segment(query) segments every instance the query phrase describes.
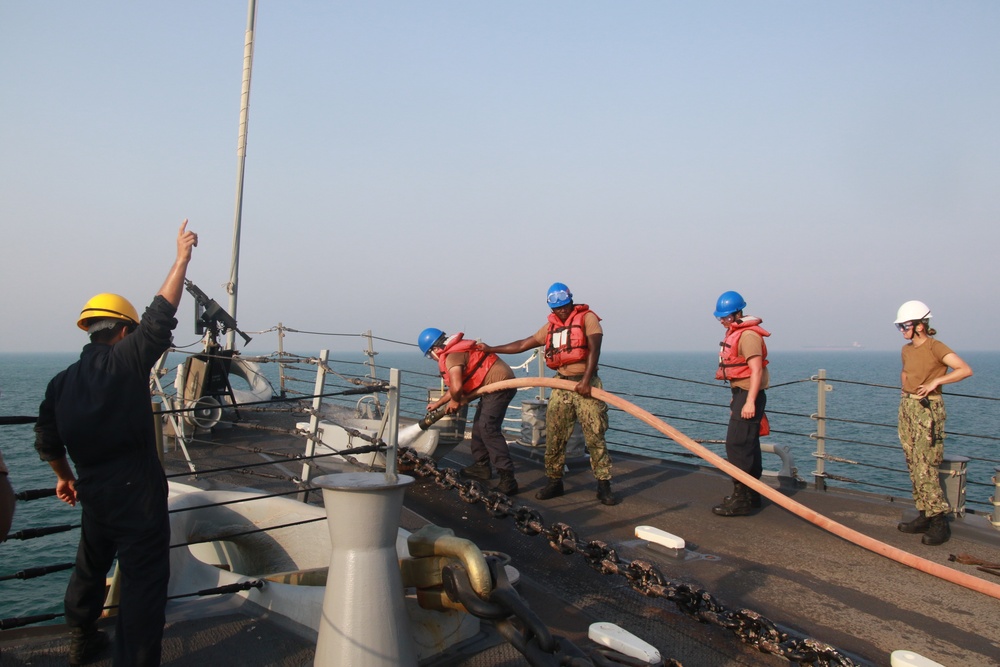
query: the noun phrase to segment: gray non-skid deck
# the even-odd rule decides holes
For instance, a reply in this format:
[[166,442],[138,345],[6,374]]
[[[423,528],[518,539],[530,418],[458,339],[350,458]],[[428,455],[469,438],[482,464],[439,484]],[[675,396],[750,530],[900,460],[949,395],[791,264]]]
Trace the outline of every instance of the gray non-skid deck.
[[[831,534],[768,501],[751,517],[726,518],[714,516],[709,508],[731,489],[731,481],[713,470],[616,455],[613,487],[623,498],[622,504],[606,508],[595,499],[596,484],[585,462],[572,467],[565,479],[566,495],[546,501],[534,500],[534,493],[545,483],[539,462],[518,460],[522,492],[516,500],[539,510],[548,525],[561,520],[574,528],[581,539],[599,539],[616,544],[621,558],[651,560],[668,579],[700,586],[730,608],[750,608],[785,628],[830,644],[857,660],[887,666],[892,650],[912,650],[945,665],[1000,665],[1000,601],[889,560]],[[652,602],[625,587],[620,577],[601,576],[581,565],[581,557],[560,556],[539,537],[531,538],[503,528],[504,521],[488,518],[480,507],[469,507],[457,499],[442,504],[425,484],[412,491],[410,503],[431,520],[459,527],[484,548],[510,552],[513,563],[569,599],[582,600],[660,648],[663,653],[686,664],[724,664],[717,660],[700,661],[705,649],[684,654],[645,635],[644,630],[694,636],[712,649],[730,638],[727,632],[701,625],[664,602]],[[938,547],[923,546],[918,535],[901,534],[895,526],[909,506],[865,495],[795,489],[784,493],[817,512],[866,535],[926,559],[998,584],[999,578],[947,560],[950,554],[966,553],[986,561],[1000,562],[1000,534],[980,516],[954,520],[952,540]],[[686,539],[688,552],[678,559],[652,549],[633,536],[636,525],[651,525]],[[646,619],[663,616],[664,624],[629,625],[630,615]],[[618,594],[594,594],[599,581],[610,579]],[[452,456],[455,467],[469,461],[466,448],[459,448]],[[569,560],[576,567],[560,569],[558,563]],[[655,611],[632,612],[650,603]]]
[[[168,623],[165,631],[161,664],[179,667],[189,665],[272,665],[276,667],[296,667],[313,664],[314,644],[265,617],[249,616],[235,611],[224,615]],[[5,667],[22,665],[36,667],[66,665],[68,656],[68,640],[63,626],[50,626],[29,631],[9,631],[0,635],[0,664]],[[112,664],[109,650],[91,665],[106,667]],[[101,622],[113,635],[113,620]]]
[[[514,446],[522,492],[514,501],[540,511],[545,523],[565,522],[584,540],[599,539],[614,544],[623,560],[651,560],[668,580],[700,586],[728,607],[754,609],[787,630],[831,644],[861,664],[888,665],[891,650],[909,649],[947,666],[1000,664],[1000,601],[895,563],[823,531],[769,501],[751,518],[714,517],[709,508],[732,487],[727,478],[712,470],[616,454],[613,486],[624,502],[609,508],[595,500],[596,484],[585,461],[574,461],[565,479],[566,495],[545,502],[533,496],[544,482],[538,451]],[[689,667],[727,665],[777,665],[789,663],[740,643],[730,631],[696,621],[665,600],[644,597],[627,586],[622,577],[601,575],[586,565],[582,557],[560,555],[542,538],[520,534],[509,519],[491,519],[482,503],[466,505],[455,491],[443,491],[427,479],[418,479],[407,491],[402,526],[413,530],[428,522],[448,527],[484,548],[507,552],[522,576],[520,591],[550,629],[587,649],[586,628],[597,620],[613,621],[652,643],[664,655]],[[163,664],[311,665],[314,651],[309,639],[246,607],[198,621],[172,615],[165,632]],[[908,505],[859,494],[812,491],[802,488],[785,491],[809,508],[876,539],[941,564],[997,583],[996,577],[948,561],[948,554],[967,553],[989,562],[1000,562],[1000,535],[979,516],[954,521],[952,540],[939,548],[921,545],[919,536],[901,534],[895,527]],[[265,474],[248,476],[231,473],[198,476],[198,484],[240,485],[272,491],[289,488],[288,482],[272,475],[299,475],[301,463],[229,446],[258,447],[273,453],[303,451],[300,439],[241,429],[217,429],[214,444],[197,443],[188,449],[201,470],[273,459],[277,465],[253,469]],[[65,664],[66,644],[57,626],[0,632],[0,665]],[[633,534],[636,525],[652,525],[686,539],[688,551],[677,558],[649,548]],[[496,647],[477,657],[453,656],[438,664],[525,665],[508,647]],[[461,444],[440,465],[459,467],[470,462],[467,444]],[[168,473],[184,470],[179,451],[169,455]],[[294,422],[294,417],[267,418],[270,423]],[[111,664],[109,657],[93,664]]]

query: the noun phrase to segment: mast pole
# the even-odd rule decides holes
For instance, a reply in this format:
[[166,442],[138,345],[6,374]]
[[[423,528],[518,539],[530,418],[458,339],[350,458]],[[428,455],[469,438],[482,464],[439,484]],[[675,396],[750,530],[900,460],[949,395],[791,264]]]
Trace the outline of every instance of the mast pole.
[[[238,159],[238,167],[231,266],[229,281],[226,286],[229,297],[229,314],[236,320],[237,312],[238,280],[243,191],[249,109],[250,89],[256,16],[256,0],[248,0],[247,26],[245,36],[240,118],[237,155]],[[235,349],[235,331],[231,329],[227,335],[227,349],[231,350]]]

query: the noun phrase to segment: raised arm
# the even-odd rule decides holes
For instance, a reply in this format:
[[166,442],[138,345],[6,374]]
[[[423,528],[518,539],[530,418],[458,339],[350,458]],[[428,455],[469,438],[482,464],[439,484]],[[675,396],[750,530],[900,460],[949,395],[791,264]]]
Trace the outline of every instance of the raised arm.
[[196,233],[185,230],[189,220],[185,219],[180,228],[177,239],[177,253],[176,258],[158,294],[162,296],[176,308],[179,304],[182,297],[187,268],[192,256],[192,249],[197,246],[198,239]]

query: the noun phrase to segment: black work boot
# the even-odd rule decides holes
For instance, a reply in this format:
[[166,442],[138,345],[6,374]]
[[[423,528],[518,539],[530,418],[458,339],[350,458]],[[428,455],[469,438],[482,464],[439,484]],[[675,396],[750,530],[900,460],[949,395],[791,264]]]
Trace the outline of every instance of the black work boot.
[[741,483],[734,482],[734,491],[732,495],[724,497],[723,504],[730,504],[734,501],[734,496],[738,487],[741,486],[749,493],[751,507],[758,510],[762,505],[762,501],[760,493]]
[[948,522],[947,514],[941,513],[929,517],[929,526],[926,531],[921,540],[923,544],[934,546],[942,544],[950,539],[951,532]]
[[601,501],[602,504],[610,506],[618,504],[620,500],[612,491],[610,485],[610,480],[598,480],[597,499]]
[[562,478],[549,478],[546,486],[535,494],[535,498],[541,500],[545,500],[564,495],[564,488]]
[[104,632],[97,629],[96,624],[84,627],[75,627],[70,629],[70,643],[68,661],[71,666],[85,665],[97,658],[108,646],[110,642],[108,635]]
[[930,519],[925,514],[924,510],[920,510],[918,516],[914,519],[908,522],[900,522],[896,527],[902,532],[911,534],[926,533],[930,525]]
[[519,488],[513,471],[499,470],[499,483],[496,485],[495,490],[508,496],[517,495]]
[[492,479],[492,473],[490,465],[488,461],[479,461],[467,466],[461,470],[461,476],[463,477],[484,480],[488,480]]
[[713,513],[720,516],[745,516],[750,514],[752,509],[752,500],[749,488],[739,482],[734,482],[734,490],[732,495],[725,497],[721,503],[712,508]]
[[734,481],[733,484],[734,485],[732,493],[724,497],[722,501],[713,508],[713,512],[717,513],[725,508],[726,509],[732,505],[735,500],[738,487],[739,487],[739,483]]

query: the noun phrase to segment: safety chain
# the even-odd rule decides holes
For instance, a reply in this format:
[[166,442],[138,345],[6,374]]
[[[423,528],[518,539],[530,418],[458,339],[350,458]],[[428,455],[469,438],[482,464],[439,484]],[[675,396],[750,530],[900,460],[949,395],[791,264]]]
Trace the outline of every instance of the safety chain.
[[557,522],[548,527],[538,511],[523,505],[516,507],[509,497],[495,490],[487,490],[479,481],[461,481],[458,470],[451,468],[439,468],[434,460],[409,448],[400,448],[399,455],[400,470],[411,471],[422,478],[431,477],[437,486],[446,490],[457,489],[461,499],[470,505],[482,501],[488,514],[495,518],[513,517],[516,529],[528,536],[543,535],[555,550],[565,555],[580,554],[591,568],[602,574],[616,574],[624,577],[629,586],[645,596],[665,598],[698,621],[713,624],[731,631],[743,642],[763,652],[781,656],[796,664],[841,667],[858,667],[858,664],[833,647],[815,639],[795,637],[778,629],[772,621],[749,609],[733,610],[726,607],[707,591],[688,584],[668,580],[652,563],[641,560],[628,561],[621,558],[613,546],[599,540],[580,540],[571,526]]

